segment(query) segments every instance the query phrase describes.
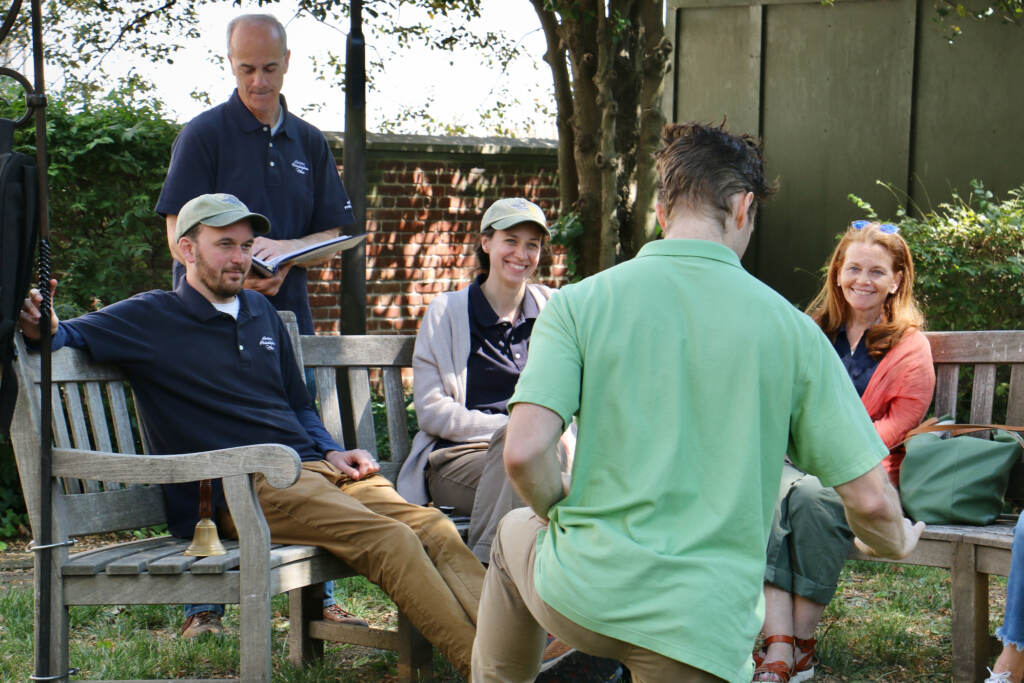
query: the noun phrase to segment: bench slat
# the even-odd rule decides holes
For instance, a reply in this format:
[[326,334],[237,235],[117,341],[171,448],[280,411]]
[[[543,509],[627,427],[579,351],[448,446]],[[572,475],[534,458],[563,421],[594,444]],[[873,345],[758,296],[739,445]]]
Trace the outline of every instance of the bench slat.
[[339,444],[344,445],[342,414],[337,388],[337,371],[331,367],[317,367],[315,370],[316,386],[319,403],[320,416],[328,432]]
[[1008,425],[1024,425],[1024,365],[1013,365],[1011,371],[1006,420]]
[[935,408],[934,412],[936,416],[950,415],[955,421],[956,415],[957,389],[959,381],[959,364],[939,365],[936,370]]
[[980,331],[929,332],[925,333],[929,341],[934,362],[938,364],[949,363],[971,364],[976,363],[1024,363],[1024,331],[1012,330]]
[[974,378],[972,390],[971,409],[971,424],[992,424],[992,416],[996,377],[996,365],[988,363],[974,365]]
[[114,428],[114,432],[117,445],[117,452],[128,454],[136,454],[135,441],[133,437],[130,415],[128,409],[124,385],[118,382],[111,382],[106,385],[107,396],[110,404],[110,410]]
[[61,502],[67,522],[65,533],[72,536],[159,525],[166,522],[162,492],[158,486],[134,486],[127,489],[110,490],[98,493],[69,495],[62,498]]
[[372,412],[371,395],[368,371],[366,367],[349,367],[348,372],[348,380],[356,438],[356,447],[364,449],[376,457],[378,453]]
[[169,536],[143,539],[137,541],[125,542],[92,550],[71,554],[63,567],[63,575],[68,576],[90,576],[103,572],[108,564],[135,553],[156,548],[164,548],[181,541]]
[[409,452],[410,448],[405,398],[401,375],[401,369],[396,367],[384,367],[382,380],[387,418],[387,423],[392,462],[404,462]]
[[136,575],[146,573],[150,563],[165,557],[183,553],[191,543],[188,539],[172,539],[175,541],[163,547],[152,548],[121,557],[108,563],[103,573],[113,576]]

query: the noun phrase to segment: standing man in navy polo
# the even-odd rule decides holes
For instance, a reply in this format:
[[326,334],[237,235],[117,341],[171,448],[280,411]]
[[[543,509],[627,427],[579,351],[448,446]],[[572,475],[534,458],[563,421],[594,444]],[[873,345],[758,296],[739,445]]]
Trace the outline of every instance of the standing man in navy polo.
[[[284,27],[270,14],[249,14],[235,17],[227,26],[228,59],[238,86],[228,101],[197,116],[182,129],[173,146],[168,173],[155,210],[166,217],[167,242],[174,260],[174,286],[184,277],[185,270],[176,235],[177,215],[184,204],[198,195],[217,192],[235,195],[254,211],[269,217],[272,228],[269,234],[255,238],[252,255],[265,259],[337,236],[339,227],[353,223],[353,211],[325,137],[318,129],[288,112],[281,91],[290,56]],[[307,263],[281,267],[273,277],[264,278],[250,272],[243,286],[266,295],[276,309],[295,312],[300,334],[315,334],[307,287]],[[336,622],[365,624],[335,604],[332,584],[328,584],[323,617]],[[201,605],[186,610],[190,614],[209,606]],[[312,374],[307,372],[307,384],[312,387]]]
[[[335,160],[321,131],[287,111],[284,97],[280,94],[290,58],[284,27],[272,15],[252,14],[235,17],[227,27],[228,58],[238,86],[228,101],[197,116],[184,127],[173,145],[168,173],[155,210],[165,216],[169,249],[174,257],[174,284],[184,276],[183,260],[175,238],[176,215],[187,201],[203,193],[223,192],[237,196],[251,209],[268,217],[273,227],[269,235],[257,237],[252,255],[265,259],[336,236],[340,227],[354,222],[351,203],[340,180]],[[282,269],[271,279],[249,274],[244,286],[267,295],[276,309],[295,312],[301,334],[315,333],[308,298],[306,264]]]

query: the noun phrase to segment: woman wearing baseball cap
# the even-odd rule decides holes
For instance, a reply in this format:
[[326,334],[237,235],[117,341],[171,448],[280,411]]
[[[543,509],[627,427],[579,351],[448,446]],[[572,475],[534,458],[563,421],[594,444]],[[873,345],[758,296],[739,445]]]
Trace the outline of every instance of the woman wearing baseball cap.
[[495,201],[484,213],[476,254],[480,273],[468,287],[434,297],[419,328],[414,351],[414,400],[420,431],[413,441],[411,452],[398,477],[398,490],[408,501],[454,507],[456,514],[470,517],[469,546],[483,563],[489,561],[491,540],[499,519],[509,510],[524,505],[507,480],[501,458],[507,414],[506,404],[526,363],[532,324],[553,291],[548,287],[530,282],[546,249],[550,235],[542,209],[523,198],[508,198]]

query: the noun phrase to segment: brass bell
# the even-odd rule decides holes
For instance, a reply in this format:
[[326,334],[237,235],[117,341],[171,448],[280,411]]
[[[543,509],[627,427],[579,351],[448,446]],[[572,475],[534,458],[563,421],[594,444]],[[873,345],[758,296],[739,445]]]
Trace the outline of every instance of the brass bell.
[[188,549],[184,551],[183,555],[203,557],[225,555],[226,551],[219,539],[216,524],[211,520],[212,512],[212,498],[211,483],[208,478],[200,482],[199,520],[196,525],[192,542]]

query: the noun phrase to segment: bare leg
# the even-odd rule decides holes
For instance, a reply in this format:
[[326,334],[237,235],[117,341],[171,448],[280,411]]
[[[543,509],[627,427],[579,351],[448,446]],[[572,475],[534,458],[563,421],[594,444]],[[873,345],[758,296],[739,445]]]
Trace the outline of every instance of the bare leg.
[[808,639],[813,638],[818,624],[826,606],[815,602],[799,595],[793,595],[793,612],[794,636],[801,639]]
[[1011,676],[1011,680],[1015,683],[1020,683],[1024,675],[1024,653],[1012,645],[1006,645],[1003,649],[996,661],[992,669],[993,673],[1010,672]]
[[[769,584],[765,584],[764,589],[766,605],[766,614],[763,630],[764,636],[781,635],[791,636],[794,632],[794,603],[793,596],[786,591]],[[765,662],[781,661],[791,667],[793,663],[793,646],[788,643],[777,642],[769,645],[765,657]],[[764,681],[774,681],[779,679],[772,673],[756,674],[755,680]]]

